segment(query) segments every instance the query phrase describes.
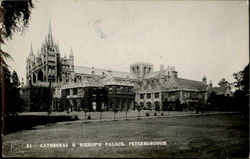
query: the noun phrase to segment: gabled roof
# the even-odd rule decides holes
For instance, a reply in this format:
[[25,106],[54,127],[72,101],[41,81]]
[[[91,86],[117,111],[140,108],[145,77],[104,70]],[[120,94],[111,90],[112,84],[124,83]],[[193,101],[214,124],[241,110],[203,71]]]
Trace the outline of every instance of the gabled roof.
[[214,92],[218,95],[224,95],[228,87],[214,87],[212,88],[213,92]]
[[[99,75],[100,77],[103,73],[103,71],[106,75],[108,71],[107,69],[94,68],[92,69],[91,67],[81,66],[75,66],[74,71],[75,69],[75,73],[84,74],[91,74],[92,70],[94,70],[94,75]],[[122,78],[137,79],[135,75],[129,72],[116,71],[112,71],[112,76],[118,78]]]

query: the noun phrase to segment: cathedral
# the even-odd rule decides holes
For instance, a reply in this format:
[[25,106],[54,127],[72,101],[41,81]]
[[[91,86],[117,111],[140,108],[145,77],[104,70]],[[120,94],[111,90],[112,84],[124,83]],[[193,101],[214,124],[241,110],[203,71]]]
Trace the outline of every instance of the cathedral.
[[30,53],[26,60],[26,83],[31,82],[32,84],[39,83],[45,83],[50,81],[50,80],[55,83],[64,82],[69,82],[69,80],[73,78],[71,78],[74,71],[74,58],[72,49],[72,47],[68,58],[66,55],[62,58],[60,52],[58,42],[56,44],[52,34],[51,24],[49,24],[49,27],[48,34],[45,38],[44,42],[43,42],[40,51],[39,49],[37,53],[35,56],[32,45],[31,43]]
[[207,80],[205,76],[199,81],[191,80],[178,77],[178,73],[173,66],[168,66],[160,65],[159,71],[154,71],[154,67],[153,64],[146,62],[139,62],[131,64],[128,72],[117,71],[106,69],[74,65],[74,57],[72,47],[68,56],[61,57],[58,43],[56,43],[52,34],[51,24],[50,23],[48,33],[40,49],[35,56],[32,46],[26,61],[26,79],[27,83],[36,86],[40,86],[47,87],[51,84],[53,91],[52,105],[51,109],[56,110],[63,110],[67,109],[74,110],[80,110],[84,107],[86,107],[90,110],[110,110],[115,109],[119,110],[132,109],[137,109],[137,108],[149,110],[179,110],[188,109],[196,104],[200,101],[206,102],[212,87],[211,83],[207,85]]

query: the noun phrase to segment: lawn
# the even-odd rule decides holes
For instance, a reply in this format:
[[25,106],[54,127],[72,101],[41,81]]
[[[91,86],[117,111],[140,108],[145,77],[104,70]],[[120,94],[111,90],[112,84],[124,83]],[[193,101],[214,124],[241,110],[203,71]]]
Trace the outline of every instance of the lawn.
[[[217,158],[236,157],[248,157],[249,151],[248,120],[243,115],[237,114],[227,114],[223,115],[213,115],[191,116],[147,119],[139,120],[105,121],[101,123],[97,122],[91,122],[85,123],[77,121],[76,122],[60,123],[48,126],[40,126],[30,130],[25,130],[15,133],[9,134],[3,137],[3,153],[5,156],[18,157],[107,157],[134,157],[153,158],[162,157],[166,158],[179,157]],[[128,146],[128,142],[140,142],[143,141],[166,141],[167,145],[135,146]],[[41,148],[39,144],[46,144],[49,143],[67,143],[70,147],[50,148]],[[108,147],[103,144],[109,142],[123,142],[125,146]],[[79,143],[102,143],[102,146],[86,147],[79,147]],[[31,144],[33,148],[26,148],[26,144]],[[76,143],[76,147],[72,147],[71,143]]]

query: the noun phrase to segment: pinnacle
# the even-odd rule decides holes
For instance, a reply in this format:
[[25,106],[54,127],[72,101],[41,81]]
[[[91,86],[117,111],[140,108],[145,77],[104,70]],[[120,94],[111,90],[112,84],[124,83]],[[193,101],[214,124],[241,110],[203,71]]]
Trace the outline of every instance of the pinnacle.
[[32,42],[31,42],[30,55],[33,56],[34,55],[33,51]]

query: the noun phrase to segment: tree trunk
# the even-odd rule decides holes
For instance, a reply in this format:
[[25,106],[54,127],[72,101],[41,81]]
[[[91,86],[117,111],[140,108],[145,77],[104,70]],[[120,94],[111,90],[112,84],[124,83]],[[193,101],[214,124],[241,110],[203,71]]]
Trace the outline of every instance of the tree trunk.
[[127,109],[126,111],[126,121],[127,119]]
[[100,122],[101,124],[102,114],[102,110],[100,113]]

